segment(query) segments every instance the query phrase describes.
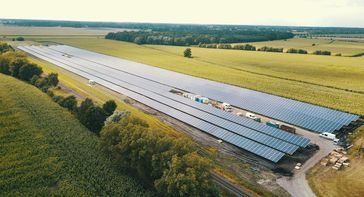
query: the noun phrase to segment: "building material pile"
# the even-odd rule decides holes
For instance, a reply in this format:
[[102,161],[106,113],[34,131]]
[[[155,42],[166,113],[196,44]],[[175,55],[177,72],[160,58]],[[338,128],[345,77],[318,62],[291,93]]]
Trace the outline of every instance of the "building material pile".
[[321,160],[320,164],[323,166],[332,166],[332,169],[336,170],[340,170],[343,166],[346,167],[350,166],[349,159],[346,155],[347,155],[347,152],[343,150],[345,149],[340,148],[336,148],[338,149],[333,150],[327,157]]

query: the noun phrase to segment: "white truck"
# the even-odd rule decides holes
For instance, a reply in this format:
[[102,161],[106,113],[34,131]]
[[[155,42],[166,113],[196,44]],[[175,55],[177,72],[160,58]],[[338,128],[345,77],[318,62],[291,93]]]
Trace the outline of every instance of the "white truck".
[[231,112],[232,110],[232,108],[230,104],[224,102],[223,104],[222,102],[221,109],[223,109],[224,111]]
[[256,121],[261,122],[261,119],[257,117],[256,116],[255,114],[248,112],[246,113],[246,117],[252,119]]
[[333,142],[336,138],[336,135],[331,133],[326,132],[322,132],[324,133],[319,134],[319,136],[325,138],[326,139],[333,140]]

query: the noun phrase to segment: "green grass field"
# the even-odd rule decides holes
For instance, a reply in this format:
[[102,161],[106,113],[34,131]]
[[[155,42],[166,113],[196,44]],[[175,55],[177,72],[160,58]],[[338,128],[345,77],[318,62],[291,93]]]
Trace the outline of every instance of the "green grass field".
[[340,40],[320,39],[313,39],[297,38],[293,38],[295,39],[281,40],[262,42],[257,42],[249,43],[259,48],[265,46],[284,48],[284,52],[285,51],[290,48],[304,49],[311,53],[317,50],[324,50],[331,51],[333,55],[340,53],[344,56],[350,56],[362,53],[364,53],[364,42],[353,42]]
[[120,196],[144,196],[152,194],[146,191],[131,178],[116,171],[111,162],[100,149],[98,143],[98,138],[79,123],[72,114],[55,103],[45,94],[36,88],[14,78],[0,74],[0,142],[1,146],[0,153],[0,196]]
[[208,49],[192,47],[192,51],[194,58],[189,59],[182,56],[185,47],[146,45],[139,46],[135,44],[117,41],[106,40],[101,38],[50,38],[34,38],[33,36],[32,40],[39,41],[50,41],[67,44],[86,49],[119,57],[179,72],[260,91],[282,96],[315,104],[358,114],[364,115],[364,105],[362,104],[364,100],[364,58],[305,55],[256,52],[218,49]]
[[325,167],[318,164],[310,170],[308,177],[309,183],[314,192],[320,197],[362,197],[364,193],[364,153],[360,153],[359,149],[364,146],[364,125],[358,129],[358,131],[354,145],[349,152],[350,163],[350,167],[344,169],[339,171],[335,171],[329,167]]

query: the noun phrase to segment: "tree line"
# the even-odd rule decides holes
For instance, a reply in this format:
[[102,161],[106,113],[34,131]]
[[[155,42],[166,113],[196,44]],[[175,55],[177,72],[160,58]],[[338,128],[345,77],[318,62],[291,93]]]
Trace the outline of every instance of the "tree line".
[[108,33],[105,37],[107,39],[131,42],[138,44],[172,45],[181,46],[186,46],[202,44],[221,43],[234,43],[245,42],[266,41],[284,39],[292,38],[294,34],[287,32],[278,31],[262,30],[226,30],[194,29],[189,31],[183,30],[176,30],[154,31],[135,31],[113,32]]
[[230,49],[241,50],[256,51],[256,47],[250,44],[233,44],[235,45],[227,44],[199,44],[198,46],[201,48],[207,48],[224,49]]
[[[279,48],[264,46],[260,48],[257,49],[255,46],[248,44],[203,44],[199,44],[198,47],[203,48],[222,49],[244,50],[253,51],[273,52],[283,53],[284,51],[284,49],[283,48]],[[301,49],[290,48],[285,52],[288,53],[307,54],[309,54],[307,50]],[[322,51],[319,50],[315,51],[311,54],[318,55],[331,55],[331,52],[329,51]],[[341,54],[337,54],[337,56],[341,56]]]

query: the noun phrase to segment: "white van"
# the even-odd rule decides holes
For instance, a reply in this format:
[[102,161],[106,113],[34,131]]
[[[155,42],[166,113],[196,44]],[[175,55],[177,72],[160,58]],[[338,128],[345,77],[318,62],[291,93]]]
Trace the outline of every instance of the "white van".
[[332,140],[336,139],[336,135],[331,133],[325,132],[324,132],[320,134],[319,133],[320,137],[321,137]]
[[94,80],[90,79],[88,83],[90,85],[95,85],[96,83]]
[[246,113],[246,117],[253,119],[257,118],[256,117],[255,114],[248,112]]
[[261,118],[256,117],[256,115],[252,113],[248,112],[246,113],[246,117],[254,120],[258,122],[261,122]]

